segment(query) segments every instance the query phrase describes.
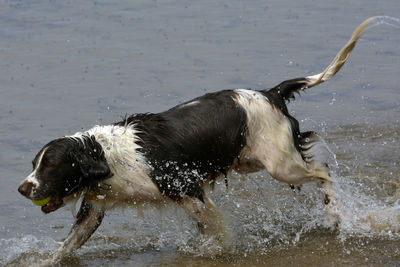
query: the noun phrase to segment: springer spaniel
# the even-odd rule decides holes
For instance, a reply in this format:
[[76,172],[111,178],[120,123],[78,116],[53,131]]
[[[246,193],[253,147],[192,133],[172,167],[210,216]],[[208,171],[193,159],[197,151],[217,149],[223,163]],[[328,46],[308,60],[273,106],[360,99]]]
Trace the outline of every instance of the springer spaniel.
[[145,202],[157,203],[169,201],[180,205],[196,220],[202,233],[223,240],[226,235],[222,218],[212,200],[205,195],[203,185],[213,183],[219,176],[227,176],[231,170],[241,173],[255,172],[265,168],[274,179],[293,185],[314,181],[319,182],[325,191],[324,203],[331,206],[334,199],[328,165],[320,150],[324,147],[316,132],[300,132],[298,121],[290,115],[285,102],[294,97],[294,93],[312,87],[329,79],[342,67],[364,29],[378,18],[374,17],[363,22],[354,32],[351,38],[327,68],[320,74],[285,81],[271,89],[258,91],[247,89],[225,90],[205,95],[161,113],[135,114],[111,125],[93,127],[87,131],[53,140],[42,148],[33,161],[33,171],[21,184],[18,189],[21,194],[39,205],[44,213],[50,213],[70,202],[83,198],[74,226],[51,262],[58,262],[83,244],[100,225],[105,211],[122,203],[133,206]]

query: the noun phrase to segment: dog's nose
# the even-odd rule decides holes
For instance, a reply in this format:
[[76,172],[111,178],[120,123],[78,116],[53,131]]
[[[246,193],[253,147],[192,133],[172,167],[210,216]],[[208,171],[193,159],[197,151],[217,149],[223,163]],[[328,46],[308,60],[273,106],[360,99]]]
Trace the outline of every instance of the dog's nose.
[[19,186],[18,190],[22,195],[26,196],[26,197],[30,195],[33,185],[33,183],[29,182],[25,182],[23,183]]

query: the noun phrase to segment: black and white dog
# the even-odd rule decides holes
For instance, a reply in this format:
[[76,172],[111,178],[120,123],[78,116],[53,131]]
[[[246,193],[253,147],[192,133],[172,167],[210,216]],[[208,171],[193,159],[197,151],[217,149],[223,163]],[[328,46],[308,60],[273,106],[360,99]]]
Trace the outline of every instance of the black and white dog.
[[231,170],[246,173],[266,169],[273,178],[291,184],[300,184],[312,181],[319,181],[326,193],[325,204],[331,206],[334,199],[328,165],[325,159],[320,156],[321,140],[315,132],[300,132],[298,121],[289,114],[285,102],[294,97],[294,93],[314,86],[331,78],[345,62],[359,37],[374,18],[370,18],[362,23],[355,31],[350,40],[326,69],[321,74],[285,81],[272,89],[258,91],[247,89],[225,90],[205,95],[158,114],[147,113],[133,115],[112,125],[96,126],[84,132],[51,141],[41,149],[33,161],[33,171],[19,186],[18,191],[24,196],[41,204],[43,213],[49,213],[78,198],[83,198],[74,226],[53,260],[57,262],[82,245],[100,225],[105,211],[121,203],[132,205],[145,202],[160,203],[168,201],[175,202],[187,211],[198,222],[203,235],[215,235],[223,239],[225,235],[222,219],[215,205],[204,193],[203,186],[212,183],[220,176],[227,176]]

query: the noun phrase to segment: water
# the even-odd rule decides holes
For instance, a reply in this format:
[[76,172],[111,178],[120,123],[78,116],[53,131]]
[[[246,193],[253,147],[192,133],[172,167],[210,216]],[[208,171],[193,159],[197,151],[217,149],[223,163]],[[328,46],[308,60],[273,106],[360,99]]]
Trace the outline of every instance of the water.
[[[67,208],[45,215],[17,192],[18,183],[31,171],[30,161],[41,147],[51,139],[87,129],[94,125],[115,122],[127,113],[161,111],[202,94],[226,88],[268,88],[286,79],[319,73],[347,41],[353,29],[366,18],[375,15],[399,16],[400,8],[397,0],[373,2],[360,0],[327,2],[313,1],[281,1],[277,2],[253,1],[44,1],[0,1],[0,147],[0,265],[27,265],[38,264],[56,250],[58,242],[66,236],[73,222],[71,213]],[[367,30],[344,67],[335,78],[309,91],[288,106],[299,121],[303,130],[314,130],[320,133],[333,153],[332,160],[341,221],[336,227],[326,218],[322,192],[314,184],[307,184],[298,192],[272,179],[264,172],[245,176],[233,175],[226,189],[222,182],[210,196],[222,210],[231,233],[231,240],[219,256],[212,255],[212,240],[204,240],[198,235],[195,223],[179,208],[172,206],[159,209],[149,206],[140,211],[126,209],[109,212],[100,228],[86,244],[63,263],[76,266],[102,265],[107,266],[129,265],[134,266],[162,265],[181,266],[268,265],[273,266],[346,265],[399,266],[400,217],[399,186],[400,177],[399,156],[400,148],[399,93],[400,37],[398,29],[384,25]]]

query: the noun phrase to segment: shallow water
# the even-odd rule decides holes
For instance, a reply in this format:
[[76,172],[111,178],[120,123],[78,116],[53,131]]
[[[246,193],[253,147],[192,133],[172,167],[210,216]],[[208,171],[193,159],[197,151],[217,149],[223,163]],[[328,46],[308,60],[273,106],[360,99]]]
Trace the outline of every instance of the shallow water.
[[[365,18],[375,15],[400,16],[400,6],[397,0],[379,1],[281,1],[277,2],[253,1],[84,1],[58,1],[23,0],[0,2],[0,147],[0,265],[33,265],[50,256],[57,248],[57,242],[66,236],[73,222],[71,212],[66,208],[45,216],[42,211],[17,193],[18,184],[31,170],[30,162],[38,150],[51,139],[87,129],[94,125],[113,122],[130,113],[161,111],[202,94],[226,88],[268,88],[286,79],[318,73],[326,66],[349,37],[353,29]],[[215,266],[234,265],[269,266],[350,265],[391,266],[400,265],[400,204],[399,200],[400,108],[399,102],[400,30],[383,25],[368,30],[358,44],[345,66],[335,78],[305,93],[289,105],[289,109],[300,121],[301,129],[318,131],[332,152],[331,165],[335,174],[335,189],[341,221],[337,226],[328,221],[321,191],[313,184],[304,185],[300,192],[291,190],[287,185],[271,179],[265,172],[244,176],[233,174],[226,189],[222,182],[210,196],[222,210],[231,233],[230,242],[220,255],[212,255],[213,242],[198,235],[195,223],[179,208],[169,205],[161,209],[147,206],[141,211],[127,209],[109,212],[100,228],[86,244],[63,263],[76,266],[102,265],[107,266],[129,265],[134,266]]]

